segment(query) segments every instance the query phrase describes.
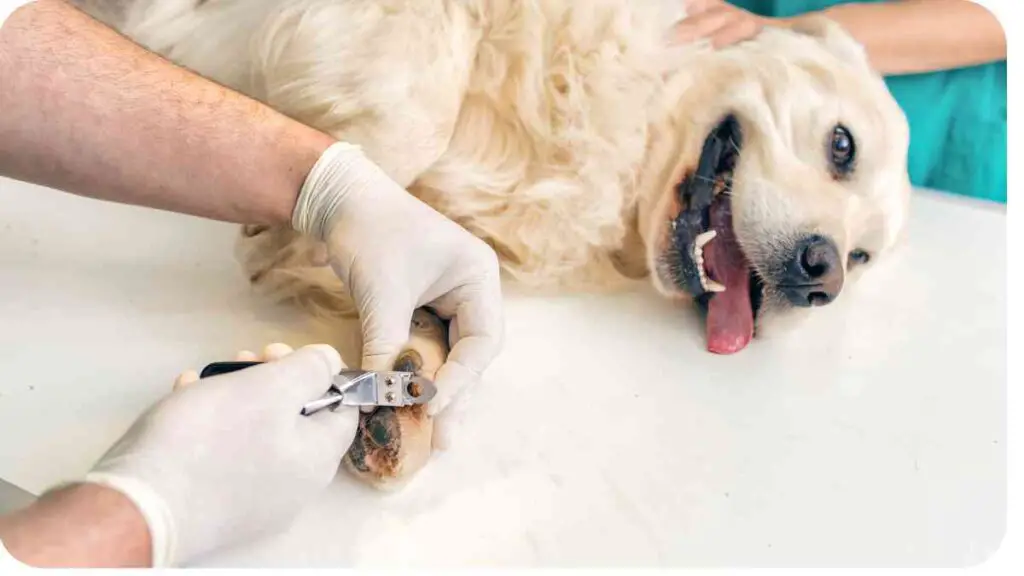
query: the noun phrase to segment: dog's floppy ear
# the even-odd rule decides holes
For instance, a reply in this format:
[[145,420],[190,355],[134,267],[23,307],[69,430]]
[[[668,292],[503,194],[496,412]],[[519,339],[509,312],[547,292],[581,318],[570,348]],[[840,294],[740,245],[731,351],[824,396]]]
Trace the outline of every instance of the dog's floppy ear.
[[818,39],[825,48],[839,58],[853,65],[860,66],[870,69],[871,67],[864,47],[857,41],[840,25],[832,19],[820,14],[808,14],[795,19],[790,26],[790,30]]

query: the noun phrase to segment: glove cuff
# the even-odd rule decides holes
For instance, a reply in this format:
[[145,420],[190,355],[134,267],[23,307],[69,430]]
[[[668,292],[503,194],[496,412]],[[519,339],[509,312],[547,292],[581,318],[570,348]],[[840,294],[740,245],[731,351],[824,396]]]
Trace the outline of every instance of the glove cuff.
[[172,516],[165,500],[147,484],[134,478],[103,472],[91,472],[84,477],[83,482],[101,485],[116,490],[132,501],[142,515],[149,529],[152,548],[152,568],[168,568],[176,560],[177,548],[177,533]]
[[309,235],[318,240],[324,240],[330,229],[330,224],[343,200],[352,192],[364,188],[372,180],[380,177],[382,170],[366,157],[359,146],[342,142],[335,142],[323,152],[308,174],[300,191],[292,216],[292,225],[296,231]]

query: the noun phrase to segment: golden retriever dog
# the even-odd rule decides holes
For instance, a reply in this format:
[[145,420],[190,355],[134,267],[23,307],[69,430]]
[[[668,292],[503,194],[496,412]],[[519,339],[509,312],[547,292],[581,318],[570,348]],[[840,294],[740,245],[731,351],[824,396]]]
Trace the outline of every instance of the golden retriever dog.
[[[904,225],[911,188],[907,170],[908,124],[880,76],[872,70],[861,46],[834,23],[819,18],[794,29],[766,29],[754,39],[717,51],[702,43],[674,47],[669,40],[673,25],[686,16],[682,0],[123,0],[106,2],[85,2],[120,9],[103,17],[146,48],[344,141],[356,143],[401,186],[487,242],[498,253],[505,275],[523,285],[546,289],[609,289],[646,277],[663,296],[695,303],[705,314],[708,351],[733,354],[746,346],[763,323],[833,302],[865,264],[883,255],[898,240]],[[344,288],[326,264],[325,248],[287,228],[245,227],[240,235],[239,256],[254,286],[268,294],[298,302],[318,314],[352,313]],[[364,419],[366,430],[346,458],[352,469],[377,486],[413,474],[425,461],[431,424],[424,415],[390,411]],[[444,346],[443,328],[425,312],[413,321]]]

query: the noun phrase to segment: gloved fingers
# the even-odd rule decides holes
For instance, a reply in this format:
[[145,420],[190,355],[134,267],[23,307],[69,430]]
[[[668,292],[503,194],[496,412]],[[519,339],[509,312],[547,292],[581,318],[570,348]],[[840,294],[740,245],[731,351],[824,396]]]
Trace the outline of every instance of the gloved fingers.
[[427,405],[427,414],[435,417],[444,412],[457,397],[475,384],[480,381],[480,374],[457,362],[450,359],[438,370],[434,381],[437,391],[434,397]]
[[428,406],[428,414],[435,415],[443,411],[452,400],[466,388],[479,381],[481,374],[497,355],[501,348],[504,338],[503,304],[498,279],[485,280],[485,285],[468,287],[453,292],[439,301],[441,314],[444,308],[451,308],[450,299],[459,299],[449,330],[449,339],[452,347],[446,361],[438,371],[435,381],[438,391]]
[[[293,352],[292,348],[286,344],[280,343],[272,343],[265,347],[262,354],[258,355],[251,351],[247,350],[241,350],[236,353],[234,360],[247,362],[252,361],[260,361],[264,362],[277,360]],[[193,369],[189,369],[179,374],[173,383],[172,390],[177,390],[191,384],[196,383],[199,379],[199,373]]]
[[197,371],[191,369],[182,372],[176,377],[171,390],[178,390],[199,380],[199,375]]
[[322,410],[302,419],[299,425],[305,434],[309,435],[308,441],[311,445],[322,446],[335,456],[334,461],[340,461],[351,445],[355,438],[359,424],[359,411],[355,407],[339,405],[333,410]]
[[261,359],[255,354],[251,351],[247,350],[241,350],[236,354],[235,359],[237,361],[257,361]]
[[273,371],[271,384],[280,392],[285,402],[293,403],[297,415],[302,404],[320,398],[330,387],[334,378],[345,366],[338,351],[327,344],[312,344],[300,348],[278,359],[253,368],[252,370],[268,369]]
[[263,351],[261,360],[266,362],[278,360],[294,352],[294,349],[289,345],[282,343],[273,343],[266,346]]
[[375,371],[392,371],[395,360],[410,338],[411,323],[414,310],[412,306],[385,301],[381,301],[368,310],[361,310],[361,320],[363,344],[360,369]]
[[461,393],[455,396],[443,412],[437,415],[434,420],[434,428],[432,438],[432,445],[434,449],[443,451],[451,448],[462,428],[467,405],[474,389],[473,387],[467,387],[462,389]]
[[[390,304],[383,301],[361,312],[363,347],[360,367],[365,370],[380,371],[391,371],[397,358],[408,341],[410,336],[413,307]],[[372,406],[362,406],[358,409],[364,413],[371,413],[377,408]]]

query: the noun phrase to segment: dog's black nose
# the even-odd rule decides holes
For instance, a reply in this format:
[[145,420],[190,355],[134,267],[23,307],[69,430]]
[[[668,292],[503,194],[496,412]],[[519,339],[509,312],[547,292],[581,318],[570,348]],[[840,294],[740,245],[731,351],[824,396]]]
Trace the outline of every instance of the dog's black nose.
[[785,265],[785,271],[778,284],[778,288],[793,306],[807,307],[824,305],[833,301],[841,291],[844,281],[844,272],[839,251],[833,240],[820,235],[812,235],[804,238],[795,246]]

